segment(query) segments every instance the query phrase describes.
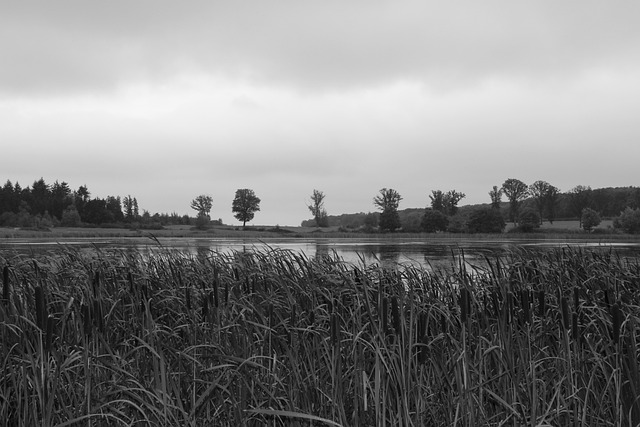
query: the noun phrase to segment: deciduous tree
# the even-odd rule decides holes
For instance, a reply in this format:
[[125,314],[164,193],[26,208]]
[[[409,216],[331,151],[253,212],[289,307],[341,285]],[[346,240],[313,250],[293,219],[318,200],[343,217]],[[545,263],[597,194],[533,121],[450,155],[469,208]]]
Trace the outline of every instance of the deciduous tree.
[[601,218],[597,211],[590,208],[584,208],[581,215],[581,226],[586,232],[590,232],[601,223]]
[[243,222],[243,228],[246,228],[246,222],[250,221],[254,218],[255,212],[260,211],[259,205],[261,201],[255,194],[253,190],[249,189],[238,189],[236,192],[235,197],[232,203],[232,211],[236,219]]
[[200,195],[191,201],[191,208],[198,212],[196,220],[196,227],[203,228],[209,223],[210,219],[209,213],[210,213],[212,206],[212,197],[207,195]]
[[502,189],[497,187],[498,186],[493,186],[492,190],[489,193],[491,200],[491,208],[496,209],[500,209],[501,200],[502,194]]
[[502,190],[509,200],[510,205],[510,209],[509,213],[510,217],[510,221],[515,223],[518,213],[520,202],[526,198],[528,194],[528,186],[523,182],[517,179],[509,178],[504,182],[502,186]]
[[401,195],[396,190],[392,189],[382,188],[379,192],[380,194],[373,198],[374,205],[378,207],[381,211],[379,225],[381,230],[390,231],[397,229],[401,227],[398,211],[399,203],[402,199]]
[[328,227],[328,219],[326,210],[324,208],[324,202],[325,196],[323,192],[318,190],[314,189],[311,198],[310,204],[307,205],[308,209],[310,210],[318,227]]

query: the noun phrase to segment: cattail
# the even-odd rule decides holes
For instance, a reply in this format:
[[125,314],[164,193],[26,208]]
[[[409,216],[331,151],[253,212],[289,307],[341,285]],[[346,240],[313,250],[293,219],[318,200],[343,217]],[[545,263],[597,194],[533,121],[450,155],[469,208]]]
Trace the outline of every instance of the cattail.
[[382,330],[385,334],[388,328],[388,299],[387,297],[383,297],[382,302]]
[[577,341],[579,337],[579,328],[578,317],[578,313],[573,313],[572,318],[572,336],[575,342],[576,341]]
[[391,299],[391,310],[393,327],[396,334],[400,335],[400,311],[397,297],[394,295]]
[[361,284],[360,273],[358,268],[356,267],[355,266],[353,270],[354,272],[355,283],[359,285]]
[[465,288],[460,288],[460,301],[459,301],[461,312],[461,320],[464,325],[467,321],[469,313],[470,303],[469,291]]
[[509,291],[506,296],[505,307],[505,321],[508,325],[510,323],[512,319],[513,309],[513,292]]
[[53,340],[53,334],[54,320],[53,316],[50,315],[47,317],[46,326],[45,351],[50,351],[52,342]]
[[98,291],[100,282],[100,275],[99,271],[96,271],[94,275],[93,282],[93,286],[94,296],[97,296]]
[[521,297],[524,315],[524,320],[525,322],[530,324],[531,322],[531,310],[529,297],[530,295],[528,291],[525,290],[521,292]]
[[208,303],[208,297],[206,293],[204,295],[203,293],[202,310],[202,315],[203,319],[206,319],[208,315],[209,310]]
[[570,326],[570,316],[567,299],[563,296],[561,299],[561,305],[562,323],[564,330],[568,330]]
[[42,331],[46,331],[46,304],[42,287],[37,285],[35,288],[35,294],[36,316],[36,324]]
[[214,305],[216,308],[216,310],[219,306],[218,286],[218,280],[217,275],[214,275],[213,285],[213,289]]
[[93,320],[95,325],[100,332],[104,332],[104,321],[102,307],[98,300],[94,300],[93,303],[93,313],[94,311]]
[[10,293],[9,270],[8,266],[4,266],[3,271],[3,299],[6,305],[7,304],[9,303]]
[[83,321],[83,326],[85,335],[90,335],[92,330],[92,326],[91,313],[88,305],[84,304],[82,304],[81,309]]
[[619,342],[620,330],[622,322],[622,313],[620,309],[619,305],[617,302],[613,304],[611,311],[612,319],[612,339],[614,344],[617,344]]
[[330,332],[332,341],[334,344],[334,346],[338,346],[340,338],[339,323],[339,321],[338,317],[336,313],[332,313],[330,317]]
[[538,293],[538,315],[543,318],[545,311],[545,291],[541,289]]
[[188,310],[191,310],[191,295],[189,287],[185,287],[185,295],[186,305]]
[[127,275],[128,280],[130,288],[130,292],[133,296],[134,292],[134,282],[132,273],[129,271]]

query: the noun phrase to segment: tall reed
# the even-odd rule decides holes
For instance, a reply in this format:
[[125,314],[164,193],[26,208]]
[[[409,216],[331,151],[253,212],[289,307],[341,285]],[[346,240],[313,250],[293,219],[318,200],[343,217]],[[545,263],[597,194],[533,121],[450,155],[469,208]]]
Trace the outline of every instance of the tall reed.
[[63,247],[58,254],[39,257],[17,256],[0,260],[3,270],[3,301],[0,316],[2,375],[0,382],[0,425],[373,425],[636,425],[640,423],[638,341],[640,265],[637,259],[623,259],[613,251],[561,249],[538,252],[517,251],[498,259],[488,257],[482,265],[470,266],[460,258],[447,270],[426,270],[415,267],[382,268],[379,264],[347,264],[334,254],[314,260],[297,253],[276,249],[249,252],[184,254],[160,248],[149,255],[125,252],[82,252]]

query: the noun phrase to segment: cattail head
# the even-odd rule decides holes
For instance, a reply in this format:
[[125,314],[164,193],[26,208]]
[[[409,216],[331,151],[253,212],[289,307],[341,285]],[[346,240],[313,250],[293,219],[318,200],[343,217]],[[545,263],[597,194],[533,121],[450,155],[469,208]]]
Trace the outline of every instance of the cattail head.
[[538,315],[543,318],[545,311],[545,291],[541,289],[538,293]]
[[208,296],[205,292],[205,294],[203,294],[202,308],[202,315],[203,319],[206,319],[208,315],[209,310],[208,301]]
[[469,297],[467,289],[463,287],[463,288],[460,289],[460,298],[459,302],[461,313],[461,322],[465,325],[468,317],[468,315]]
[[521,293],[521,298],[523,310],[524,317],[524,321],[527,323],[531,323],[531,317],[530,296],[529,292],[527,290],[523,290]]
[[568,304],[566,297],[562,297],[561,300],[561,305],[562,323],[564,330],[568,330],[571,324],[570,315]]
[[82,304],[81,309],[82,316],[83,320],[83,324],[84,334],[86,335],[90,335],[92,330],[92,322],[90,309],[88,305],[86,304]]
[[54,322],[55,320],[52,315],[47,316],[46,324],[45,349],[47,352],[50,351],[53,339],[53,334]]
[[385,334],[388,329],[388,308],[389,302],[387,297],[382,298],[382,310],[381,308],[382,314],[382,330]]
[[330,333],[332,341],[334,345],[334,346],[338,346],[340,341],[340,330],[339,319],[336,313],[332,313],[330,317]]
[[619,341],[621,325],[623,320],[622,312],[618,303],[617,302],[612,305],[611,311],[612,321],[612,339],[614,344],[617,344]]
[[391,299],[391,310],[393,327],[396,334],[400,334],[400,329],[401,325],[400,318],[400,310],[398,302],[398,298],[394,295]]
[[6,305],[7,304],[8,304],[10,297],[10,293],[9,272],[9,267],[5,265],[3,269],[3,299]]
[[41,286],[35,286],[35,295],[36,317],[36,324],[42,331],[46,331],[46,320],[47,316],[46,309],[46,304],[43,290]]

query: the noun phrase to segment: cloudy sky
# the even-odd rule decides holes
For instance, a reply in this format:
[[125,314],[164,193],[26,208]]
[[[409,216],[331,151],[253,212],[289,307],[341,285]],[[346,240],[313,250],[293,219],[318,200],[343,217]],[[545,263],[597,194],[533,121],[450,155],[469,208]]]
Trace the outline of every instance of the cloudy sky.
[[86,183],[93,197],[135,195],[143,210],[194,215],[189,202],[200,193],[213,196],[212,217],[234,225],[230,204],[237,188],[251,188],[263,200],[255,224],[297,225],[310,216],[306,206],[313,189],[324,191],[329,214],[375,211],[372,200],[381,187],[394,188],[404,197],[399,208],[426,206],[432,190],[456,189],[467,194],[462,204],[488,202],[490,188],[514,177],[529,184],[541,178],[565,191],[579,184],[597,187],[639,185],[640,137],[640,1],[484,1],[286,0],[224,1],[112,0],[0,1],[0,180],[29,185],[42,176],[47,182],[66,181],[74,189]]

